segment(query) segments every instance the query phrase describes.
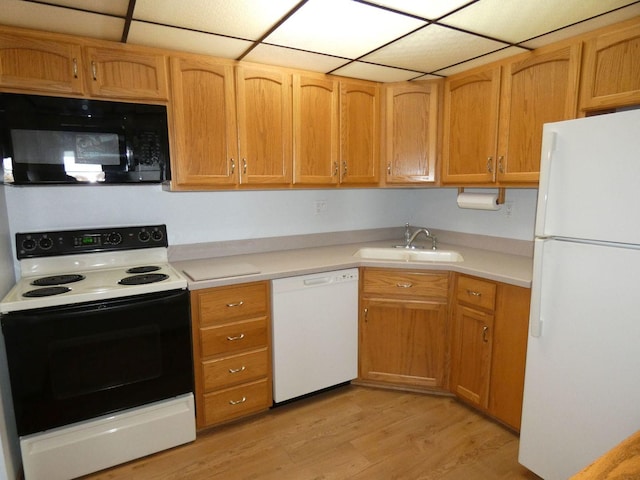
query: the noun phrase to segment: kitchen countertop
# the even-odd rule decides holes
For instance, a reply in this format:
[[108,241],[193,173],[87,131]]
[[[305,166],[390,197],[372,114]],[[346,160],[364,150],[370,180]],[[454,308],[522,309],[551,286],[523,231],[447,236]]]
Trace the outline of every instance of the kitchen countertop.
[[369,242],[363,242],[276,251],[174,261],[172,265],[187,276],[190,290],[280,278],[362,266],[405,269],[444,270],[472,275],[527,288],[531,287],[532,269],[532,260],[530,256],[499,252],[466,246],[445,243],[437,245],[439,250],[455,250],[463,256],[464,261],[455,263],[435,262],[412,262],[393,260],[371,260],[352,256],[362,247],[390,247],[398,240],[381,240]]

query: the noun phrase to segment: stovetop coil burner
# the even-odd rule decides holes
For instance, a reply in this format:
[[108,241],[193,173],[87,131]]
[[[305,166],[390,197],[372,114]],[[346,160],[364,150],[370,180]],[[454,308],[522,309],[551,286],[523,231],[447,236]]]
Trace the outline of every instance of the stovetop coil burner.
[[159,270],[160,270],[160,266],[151,265],[147,265],[149,266],[145,266],[133,267],[126,270],[126,273],[133,274],[142,274],[152,272]]
[[122,285],[138,285],[159,282],[169,278],[169,276],[165,274],[151,273],[145,274],[135,275],[121,279],[118,283]]
[[30,284],[36,286],[48,286],[61,285],[76,282],[85,279],[85,275],[75,274],[62,274],[60,275],[56,275],[44,277],[37,279],[33,280]]
[[28,291],[22,294],[23,297],[33,298],[38,297],[43,297],[56,295],[64,293],[71,291],[71,289],[67,287],[61,286],[53,286],[49,287],[41,288]]

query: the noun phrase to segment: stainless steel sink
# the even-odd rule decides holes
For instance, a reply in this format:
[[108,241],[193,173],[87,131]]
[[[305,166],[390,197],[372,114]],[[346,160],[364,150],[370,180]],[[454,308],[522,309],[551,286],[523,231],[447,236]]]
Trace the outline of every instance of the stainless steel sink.
[[452,263],[461,262],[464,260],[460,253],[450,250],[434,250],[406,249],[390,247],[389,248],[381,247],[366,247],[358,250],[354,255],[356,257],[375,260],[392,260],[412,262],[439,262]]

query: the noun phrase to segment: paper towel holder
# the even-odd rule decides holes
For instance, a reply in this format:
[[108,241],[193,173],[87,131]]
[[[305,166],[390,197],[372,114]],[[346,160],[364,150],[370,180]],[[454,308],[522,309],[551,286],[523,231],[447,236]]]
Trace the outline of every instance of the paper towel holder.
[[[500,205],[505,203],[506,188],[498,188],[498,197],[496,201],[496,204]],[[458,187],[458,194],[464,193],[465,187]]]

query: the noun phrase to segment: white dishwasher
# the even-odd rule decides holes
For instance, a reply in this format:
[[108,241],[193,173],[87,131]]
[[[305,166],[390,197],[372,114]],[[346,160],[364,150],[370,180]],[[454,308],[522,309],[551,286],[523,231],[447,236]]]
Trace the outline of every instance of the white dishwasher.
[[278,403],[348,381],[357,377],[358,352],[358,268],[342,270],[272,280],[274,401]]

